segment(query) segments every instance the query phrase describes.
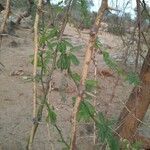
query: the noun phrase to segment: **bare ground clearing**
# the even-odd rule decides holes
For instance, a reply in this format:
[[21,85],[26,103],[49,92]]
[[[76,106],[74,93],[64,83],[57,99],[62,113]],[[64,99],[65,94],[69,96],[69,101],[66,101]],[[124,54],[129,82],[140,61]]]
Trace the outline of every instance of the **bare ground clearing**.
[[[5,66],[4,70],[0,74],[0,149],[5,150],[24,150],[32,124],[32,83],[25,80],[26,77],[32,75],[32,66],[30,57],[33,53],[33,47],[32,34],[29,29],[20,28],[16,33],[18,37],[11,36],[3,37],[2,44],[0,51],[0,60]],[[117,119],[118,116],[123,106],[121,101],[125,102],[129,96],[132,86],[125,82],[121,78],[117,79],[117,75],[113,73],[113,76],[106,76],[108,75],[101,76],[100,73],[103,70],[111,71],[105,64],[101,56],[97,56],[98,64],[98,75],[99,87],[97,91],[97,110],[106,113],[108,117]],[[72,102],[71,97],[75,95],[75,91],[73,83],[69,81],[69,88],[67,99],[65,103],[61,101],[59,92],[55,91],[51,94],[49,98],[55,109],[58,114],[58,125],[62,130],[66,139],[70,133],[70,118],[72,107]],[[61,143],[57,142],[59,138],[56,131],[51,127],[50,140],[49,138],[45,117],[43,119],[39,127],[39,129],[35,138],[34,145],[34,150],[51,150],[53,145],[55,150],[61,150],[62,148]],[[101,32],[99,35],[100,40],[107,46],[109,51],[111,55],[115,57],[119,57],[121,52],[121,45],[122,43],[120,38],[105,32]],[[88,129],[90,128],[89,125],[85,125],[79,124],[78,143],[81,143],[80,149],[93,150],[92,141],[92,133]],[[74,44],[85,44],[88,39],[88,30],[84,30],[81,34],[81,36],[79,36],[75,29],[67,25],[65,32],[66,37],[70,38]],[[75,67],[75,70],[80,74],[84,56],[84,51],[80,50],[77,55],[81,63],[79,67]],[[60,87],[60,81],[63,77],[58,70],[53,77],[56,87]],[[145,126],[139,129],[146,136],[150,136],[150,128]],[[148,112],[145,118],[146,123],[150,125],[150,116]],[[89,77],[93,77],[94,68],[92,64],[91,67]],[[114,92],[114,87],[116,82],[119,82],[116,88]],[[113,92],[116,94],[112,97]]]

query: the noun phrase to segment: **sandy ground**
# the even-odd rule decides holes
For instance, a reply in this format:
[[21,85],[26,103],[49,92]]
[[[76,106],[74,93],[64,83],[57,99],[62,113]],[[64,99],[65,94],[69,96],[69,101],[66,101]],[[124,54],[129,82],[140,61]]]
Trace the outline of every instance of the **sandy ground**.
[[[0,61],[6,66],[0,73],[0,150],[24,150],[27,143],[28,138],[32,124],[32,82],[27,82],[25,79],[31,75],[33,66],[32,66],[30,57],[33,53],[33,43],[31,30],[22,28],[16,31],[17,37],[12,36],[4,37],[2,41],[2,45],[0,51]],[[117,118],[123,106],[121,101],[125,102],[131,92],[132,86],[125,82],[120,78],[118,79],[117,75],[112,73],[113,76],[101,76],[100,73],[102,70],[106,70],[111,71],[105,64],[101,56],[97,56],[98,66],[98,71],[97,78],[99,82],[99,88],[97,89],[97,93],[96,107],[98,111],[106,113],[107,117],[113,118],[117,120]],[[55,91],[50,94],[49,97],[51,103],[55,108],[58,118],[58,125],[62,130],[63,134],[66,140],[70,135],[70,119],[72,108],[72,104],[71,97],[76,95],[73,82],[67,79],[69,82],[69,88],[71,92],[68,93],[66,103],[62,102],[59,92]],[[50,134],[47,125],[44,116],[39,126],[35,139],[34,144],[34,150],[61,150],[64,146],[58,142],[59,137],[56,131],[53,127],[50,127]],[[121,40],[119,37],[103,32],[99,33],[99,37],[103,44],[105,44],[109,49],[110,54],[115,57],[119,57],[120,53],[119,49],[121,46]],[[88,129],[90,128],[88,124],[80,124],[79,127],[78,137],[78,141],[79,149],[84,150],[92,150],[93,148],[92,139],[93,141],[93,135],[90,131],[88,134]],[[71,40],[75,44],[86,44],[88,37],[88,30],[83,31],[79,37],[78,33],[72,27],[67,26],[65,33]],[[80,66],[73,68],[79,73],[81,73],[84,56],[84,50],[82,50],[77,53],[77,55],[81,63]],[[65,77],[58,71],[56,71],[53,77],[56,87],[60,87],[61,79]],[[147,136],[150,136],[150,128],[143,127],[139,130]],[[93,77],[94,70],[94,66],[90,65],[89,78]],[[145,121],[150,124],[150,115],[147,115]],[[116,82],[117,84],[116,88],[115,86]],[[112,99],[113,93],[114,95]]]

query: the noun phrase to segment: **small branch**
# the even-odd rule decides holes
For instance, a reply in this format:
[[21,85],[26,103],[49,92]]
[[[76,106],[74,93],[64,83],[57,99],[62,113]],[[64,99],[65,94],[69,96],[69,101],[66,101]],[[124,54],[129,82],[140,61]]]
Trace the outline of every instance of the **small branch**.
[[93,51],[94,45],[96,41],[98,31],[100,27],[101,21],[102,21],[105,10],[109,9],[108,8],[108,2],[107,0],[103,0],[100,8],[98,12],[98,15],[95,21],[95,23],[91,30],[90,34],[90,38],[88,44],[86,48],[86,51],[84,63],[83,67],[82,72],[80,83],[78,96],[77,97],[76,102],[74,106],[72,117],[72,128],[71,145],[70,150],[75,150],[76,148],[76,136],[77,120],[77,115],[82,98],[82,96],[84,92],[84,83],[87,77],[88,72],[89,68],[89,66],[91,59]]
[[[56,129],[57,130],[60,137],[62,141],[66,146],[69,150],[69,145],[68,144],[65,140],[62,133],[61,129],[59,129],[58,125],[55,123],[53,124]],[[49,107],[49,103],[46,101],[45,103],[47,107],[48,109]]]

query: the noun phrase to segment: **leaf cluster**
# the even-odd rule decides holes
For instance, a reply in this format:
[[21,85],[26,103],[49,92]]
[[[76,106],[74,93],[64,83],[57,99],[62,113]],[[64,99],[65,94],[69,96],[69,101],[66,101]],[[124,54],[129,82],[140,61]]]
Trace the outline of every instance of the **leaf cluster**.
[[111,58],[108,52],[104,51],[103,52],[103,58],[106,64],[107,66],[108,64],[108,68],[109,67],[119,75],[124,77],[125,80],[129,82],[129,84],[131,84],[135,85],[135,86],[140,84],[140,80],[138,74],[134,72],[129,72],[127,75],[125,72],[122,68],[120,68],[116,61]]

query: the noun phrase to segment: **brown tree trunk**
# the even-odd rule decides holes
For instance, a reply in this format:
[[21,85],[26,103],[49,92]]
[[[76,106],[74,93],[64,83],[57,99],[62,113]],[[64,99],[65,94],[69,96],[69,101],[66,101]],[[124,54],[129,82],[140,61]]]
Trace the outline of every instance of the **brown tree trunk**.
[[[149,50],[143,64],[140,75],[141,82],[140,87],[135,87],[132,92],[127,102],[126,101],[126,105],[122,111],[119,118],[119,127],[117,130],[120,136],[131,141],[136,140],[136,132],[139,125],[142,121],[148,109],[150,102],[150,48]],[[150,149],[150,145],[149,143],[149,147]]]

